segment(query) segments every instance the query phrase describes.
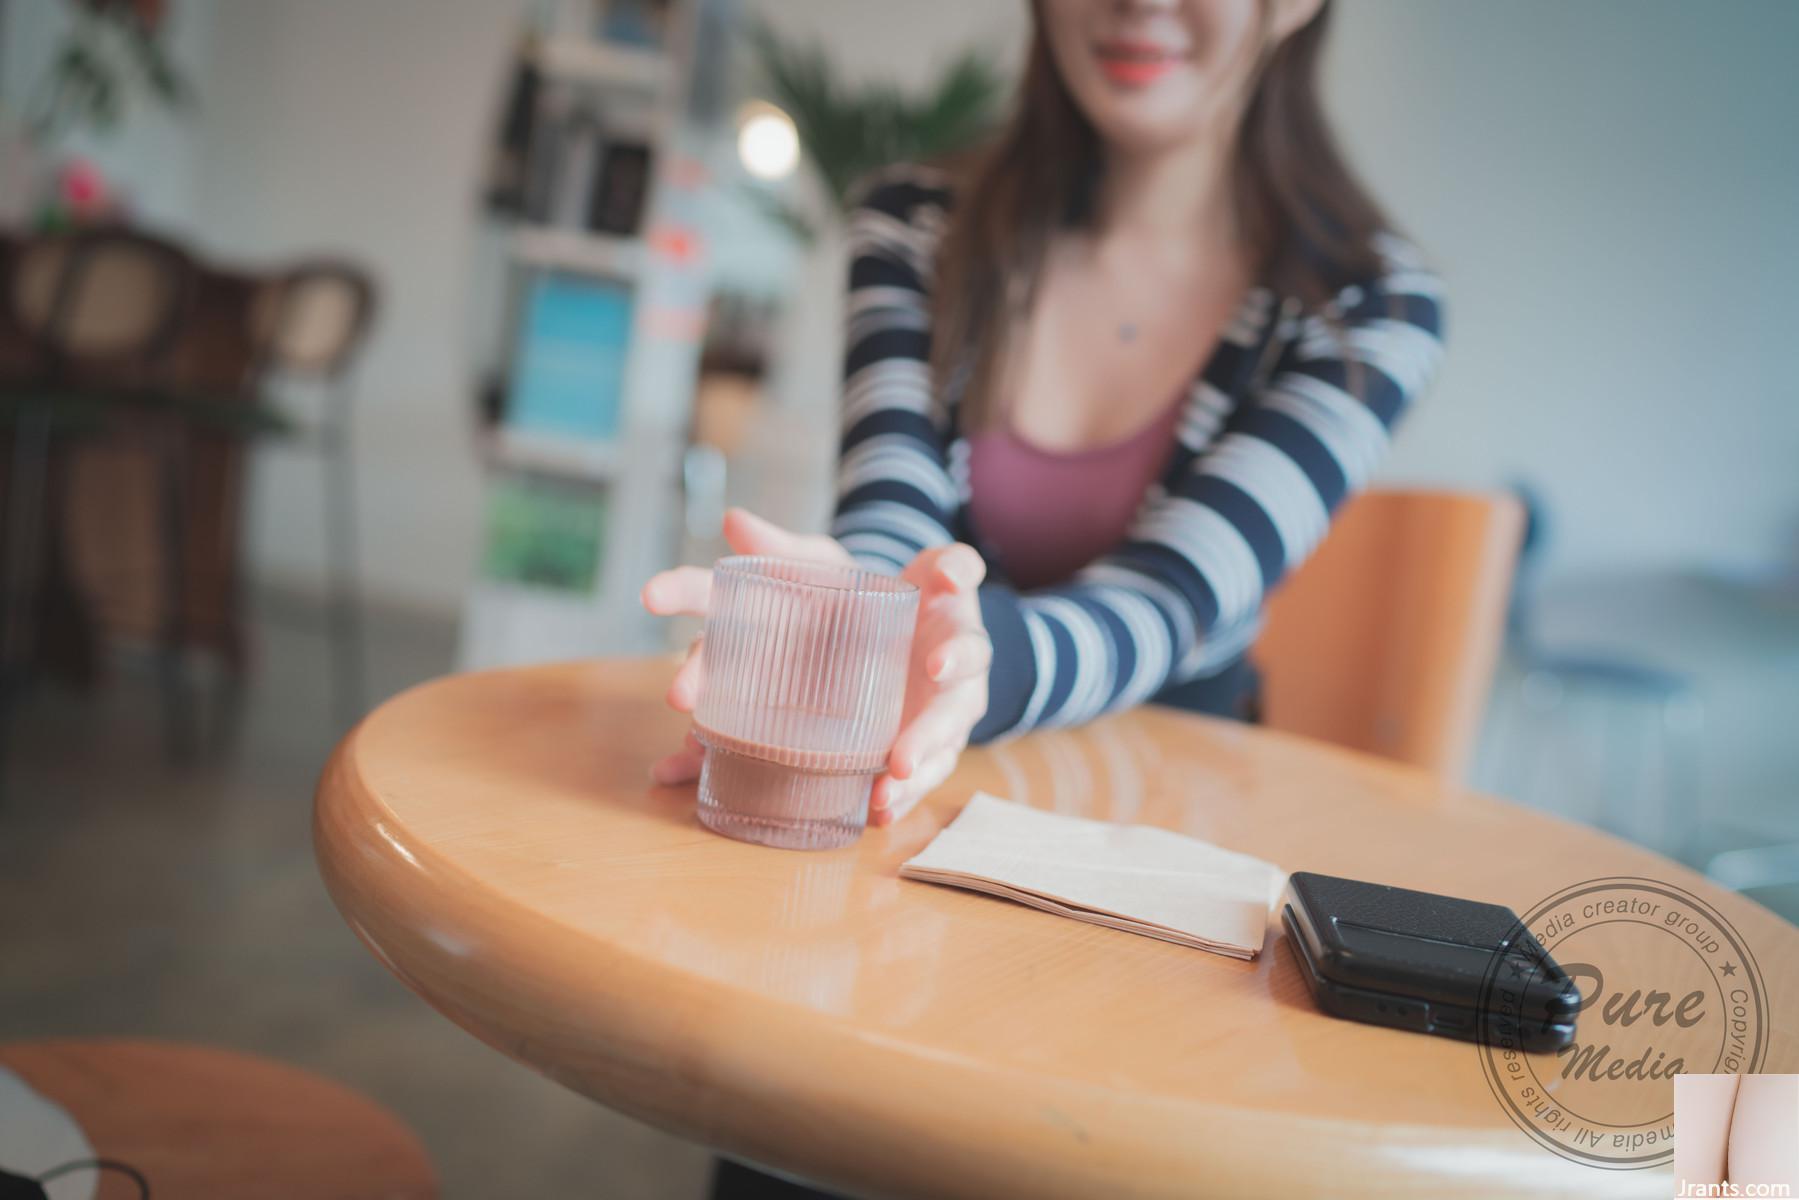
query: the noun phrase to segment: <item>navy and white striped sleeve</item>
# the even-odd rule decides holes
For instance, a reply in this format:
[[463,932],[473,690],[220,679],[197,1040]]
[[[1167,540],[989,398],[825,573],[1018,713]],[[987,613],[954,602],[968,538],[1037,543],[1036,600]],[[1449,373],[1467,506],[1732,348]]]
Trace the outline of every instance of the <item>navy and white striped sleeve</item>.
[[854,211],[848,229],[850,281],[847,295],[845,373],[836,509],[830,532],[865,568],[896,574],[923,548],[954,541],[951,531],[958,500],[945,460],[950,417],[931,385],[928,293],[935,237],[927,215],[941,211],[939,192],[913,175],[903,174],[874,182]]
[[1192,677],[1248,648],[1268,592],[1319,544],[1337,507],[1367,482],[1399,417],[1433,378],[1441,356],[1440,284],[1406,244],[1383,238],[1384,272],[1378,280],[1342,291],[1326,315],[1309,315],[1275,364],[1267,383],[1237,407],[1216,437],[1165,492],[1144,504],[1124,542],[1061,586],[1024,593],[993,583],[982,588],[982,614],[994,643],[989,709],[973,735],[980,742],[1041,726],[1075,724],[1149,699],[1169,683]]

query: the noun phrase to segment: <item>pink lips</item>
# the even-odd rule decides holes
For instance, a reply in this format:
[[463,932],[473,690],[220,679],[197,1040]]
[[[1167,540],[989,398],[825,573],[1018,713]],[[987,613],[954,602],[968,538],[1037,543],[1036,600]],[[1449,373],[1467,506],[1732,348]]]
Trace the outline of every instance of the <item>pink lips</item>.
[[1129,87],[1143,87],[1153,83],[1178,65],[1184,56],[1154,42],[1121,40],[1102,43],[1094,49],[1101,68],[1114,83]]

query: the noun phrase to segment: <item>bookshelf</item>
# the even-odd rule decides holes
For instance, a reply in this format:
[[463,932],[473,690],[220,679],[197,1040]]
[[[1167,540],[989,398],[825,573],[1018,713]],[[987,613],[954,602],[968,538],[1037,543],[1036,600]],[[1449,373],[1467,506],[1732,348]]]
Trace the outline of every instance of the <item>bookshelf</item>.
[[511,232],[510,247],[514,259],[523,266],[554,270],[563,269],[628,281],[635,279],[643,267],[643,244],[640,238],[586,232],[534,224],[523,224]]
[[533,52],[533,62],[548,76],[595,84],[609,89],[634,89],[658,93],[669,84],[674,73],[672,60],[666,52],[623,45],[610,44],[600,39],[566,34],[553,34],[540,39]]
[[[676,559],[682,508],[680,465],[689,423],[708,290],[696,212],[703,179],[681,147],[694,6],[708,0],[561,0],[561,10],[580,9],[582,20],[535,30],[519,48],[489,170],[487,203],[477,238],[489,249],[478,285],[499,298],[472,339],[492,347],[476,372],[497,410],[479,436],[488,495],[482,554],[464,608],[459,659],[465,669],[658,649],[660,632],[637,602],[643,580]],[[636,35],[630,43],[605,36],[617,9],[630,10]]]
[[621,478],[626,456],[619,440],[583,439],[552,436],[521,430],[500,428],[491,434],[486,445],[487,466],[494,472],[517,471],[607,485]]

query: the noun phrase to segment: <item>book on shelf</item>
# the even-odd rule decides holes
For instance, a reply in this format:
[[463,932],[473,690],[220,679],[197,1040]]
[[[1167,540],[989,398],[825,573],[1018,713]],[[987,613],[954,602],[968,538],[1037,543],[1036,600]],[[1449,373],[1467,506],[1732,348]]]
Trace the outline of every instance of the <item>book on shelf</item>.
[[601,567],[607,498],[603,491],[547,480],[523,477],[496,481],[489,493],[485,543],[480,574],[487,580],[582,595],[592,594]]
[[528,281],[523,316],[516,336],[506,407],[506,425],[522,431],[591,439],[609,439],[618,432],[633,313],[631,288],[612,280],[562,272],[534,272]]
[[653,155],[649,135],[653,115],[640,103],[604,97],[589,89],[563,81],[548,81],[537,84],[526,150],[513,172],[520,177],[517,202],[512,211],[532,224],[631,237],[640,230],[648,191]]
[[600,157],[599,168],[588,191],[587,228],[592,232],[629,237],[637,233],[641,225],[649,186],[651,151],[647,143],[614,140],[606,143]]
[[639,48],[659,49],[665,45],[671,17],[672,0],[534,0],[530,25],[542,36],[584,41],[612,42]]
[[555,129],[551,167],[544,180],[545,193],[532,217],[537,221],[563,229],[582,228],[601,167],[604,143],[603,126],[597,114],[589,108],[578,107]]
[[541,74],[532,63],[526,46],[522,45],[513,57],[506,97],[485,166],[485,203],[490,211],[499,215],[518,215],[524,207],[533,124],[537,110],[542,82]]
[[670,0],[601,0],[596,6],[595,34],[602,40],[643,48],[661,49],[666,43],[670,19]]

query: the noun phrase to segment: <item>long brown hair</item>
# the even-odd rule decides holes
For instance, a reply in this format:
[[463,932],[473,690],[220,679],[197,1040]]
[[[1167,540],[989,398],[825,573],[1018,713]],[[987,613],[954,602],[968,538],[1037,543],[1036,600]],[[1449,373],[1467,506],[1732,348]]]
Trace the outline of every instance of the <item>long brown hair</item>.
[[[1031,305],[1053,237],[1060,231],[1091,226],[1103,163],[1101,139],[1068,90],[1055,64],[1039,18],[1013,116],[994,141],[971,161],[940,247],[934,292],[932,374],[941,394],[960,394],[963,428],[978,428],[993,415],[993,394],[1013,326]],[[1279,43],[1258,65],[1238,131],[1234,179],[1236,216],[1260,282],[1313,310],[1343,287],[1374,275],[1379,263],[1374,237],[1387,226],[1382,211],[1356,178],[1336,145],[1318,98],[1318,69],[1331,3],[1326,0],[1312,19]]]

